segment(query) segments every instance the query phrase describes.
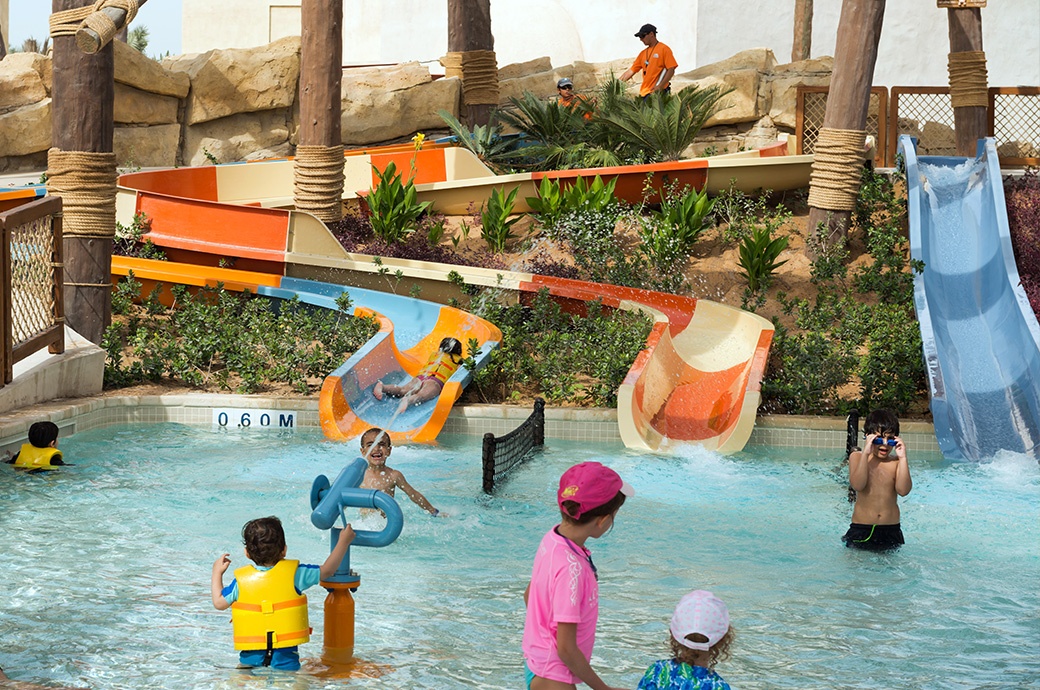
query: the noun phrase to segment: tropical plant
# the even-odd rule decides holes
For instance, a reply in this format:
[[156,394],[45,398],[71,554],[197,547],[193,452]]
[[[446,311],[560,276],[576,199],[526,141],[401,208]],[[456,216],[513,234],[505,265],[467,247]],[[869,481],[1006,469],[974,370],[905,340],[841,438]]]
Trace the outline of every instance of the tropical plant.
[[583,115],[585,111],[563,105],[556,101],[544,101],[526,90],[520,98],[510,97],[510,108],[499,112],[498,117],[506,124],[527,135],[534,143],[514,153],[513,157],[518,165],[541,170],[565,169],[579,167],[594,167],[619,164],[620,160],[611,152],[592,144],[589,131],[590,123]]
[[706,222],[713,210],[715,201],[709,198],[706,185],[700,192],[694,189],[686,188],[681,195],[666,193],[662,195],[660,209],[652,212],[663,226],[670,228],[684,248],[690,247],[707,226]]
[[543,177],[539,185],[536,197],[526,197],[526,202],[535,214],[538,221],[543,227],[550,231],[554,230],[566,210],[566,199],[558,180],[547,177]]
[[775,260],[788,244],[788,237],[772,237],[771,229],[767,224],[757,228],[748,236],[742,240],[739,249],[739,258],[738,265],[743,269],[741,273],[748,282],[748,290],[753,294],[757,294],[767,286],[775,270],[787,262]]
[[419,202],[413,181],[409,179],[407,183],[402,183],[402,175],[397,172],[395,164],[391,161],[381,172],[373,165],[378,181],[364,198],[370,211],[370,218],[373,232],[380,240],[391,245],[401,241],[408,235],[415,231],[418,219],[430,207],[430,202]]
[[496,172],[502,172],[501,164],[512,147],[512,143],[506,139],[502,138],[502,125],[492,121],[487,125],[475,125],[471,131],[449,112],[443,109],[437,112],[448,126],[460,145],[470,151]]
[[602,239],[606,240],[612,236],[618,214],[619,204],[614,195],[616,177],[605,183],[597,174],[590,185],[579,175],[568,188],[559,182],[541,183],[546,189],[546,201],[543,206],[550,204],[555,206],[553,213],[557,213],[552,223],[543,223],[543,227],[548,237],[555,240],[565,239],[572,242],[584,237],[593,244]]
[[30,53],[37,53],[46,55],[50,50],[50,42],[49,37],[44,39],[42,45],[35,37],[29,37],[24,39],[19,52]]
[[481,214],[482,222],[481,235],[492,252],[497,253],[504,252],[509,241],[517,238],[512,232],[513,226],[520,220],[520,216],[509,218],[513,213],[516,196],[520,187],[515,187],[508,195],[504,195],[499,187],[494,189],[487,203],[483,208]]
[[142,25],[129,30],[127,37],[127,44],[139,52],[144,53],[147,48],[149,41],[149,31],[146,26]]
[[655,93],[645,99],[641,99],[617,93],[617,87],[608,83],[603,90],[605,97],[598,109],[594,122],[600,138],[599,143],[605,148],[626,148],[643,158],[645,162],[678,160],[683,152],[693,141],[704,124],[719,108],[721,99],[730,92],[718,86],[705,88],[689,87],[675,94]]

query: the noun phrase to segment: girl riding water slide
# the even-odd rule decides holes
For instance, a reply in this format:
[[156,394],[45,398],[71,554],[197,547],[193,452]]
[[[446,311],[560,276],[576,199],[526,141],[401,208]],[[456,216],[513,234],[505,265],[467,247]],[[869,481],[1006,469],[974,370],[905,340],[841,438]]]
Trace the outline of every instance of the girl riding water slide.
[[438,350],[432,354],[426,364],[414,379],[403,385],[384,384],[378,380],[373,389],[373,395],[378,400],[383,400],[384,395],[403,398],[398,410],[402,411],[410,405],[416,405],[438,397],[444,385],[462,363],[462,344],[457,338],[448,337],[441,340]]

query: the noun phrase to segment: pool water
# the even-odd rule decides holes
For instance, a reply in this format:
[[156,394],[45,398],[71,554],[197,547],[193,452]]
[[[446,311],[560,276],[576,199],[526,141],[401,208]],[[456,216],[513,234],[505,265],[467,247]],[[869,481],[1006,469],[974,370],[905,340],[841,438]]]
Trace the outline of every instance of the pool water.
[[[714,590],[729,606],[737,637],[732,658],[717,669],[736,688],[1033,688],[1040,677],[1040,556],[1035,535],[1040,503],[1040,469],[1035,461],[1009,454],[983,464],[951,464],[910,455],[915,490],[901,502],[906,545],[894,554],[848,551],[840,542],[851,512],[835,455],[762,449],[728,458],[694,448],[669,457],[632,454],[618,446],[549,442],[545,450],[517,472],[493,499],[480,494],[479,438],[448,437],[437,447],[398,447],[389,461],[450,518],[432,519],[404,498],[405,530],[397,542],[383,549],[351,548],[352,565],[362,578],[357,597],[356,656],[393,669],[378,679],[337,680],[309,674],[236,671],[228,613],[213,610],[209,592],[211,565],[220,552],[231,552],[234,568],[245,564],[239,533],[245,520],[274,513],[284,520],[290,557],[320,564],[328,553],[328,535],[310,526],[309,485],[319,473],[333,478],[354,455],[355,444],[328,444],[314,431],[221,430],[168,424],[97,429],[60,441],[74,469],[31,477],[0,466],[1,579],[8,584],[0,608],[0,664],[13,679],[98,688],[522,688],[520,643],[523,624],[522,596],[537,543],[558,520],[554,494],[559,474],[573,462],[595,458],[614,466],[639,492],[621,510],[612,533],[590,542],[600,574],[601,613],[593,665],[611,685],[634,688],[648,664],[666,655],[667,622],[678,597],[695,587]],[[322,589],[308,590],[314,636],[301,650],[305,668],[316,669],[322,646]]]

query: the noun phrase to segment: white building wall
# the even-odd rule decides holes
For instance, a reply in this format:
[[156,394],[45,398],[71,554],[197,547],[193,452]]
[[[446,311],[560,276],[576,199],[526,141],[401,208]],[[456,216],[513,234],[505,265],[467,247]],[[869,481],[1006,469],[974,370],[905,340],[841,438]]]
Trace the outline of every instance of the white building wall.
[[[499,66],[549,55],[556,67],[579,60],[598,62],[634,57],[642,47],[633,34],[643,22],[656,24],[660,39],[674,50],[681,73],[751,48],[770,47],[779,63],[789,62],[793,38],[793,0],[643,0],[639,3],[584,0],[492,0],[492,27]],[[447,0],[344,0],[344,65],[436,60],[447,51]],[[945,85],[948,80],[946,68],[949,45],[946,11],[937,8],[934,0],[888,0],[874,80],[875,85]],[[183,49],[186,54],[217,48],[256,46],[299,31],[299,0],[183,0]],[[1040,85],[1040,0],[994,0],[981,13],[991,86]],[[833,55],[842,0],[815,0],[812,57]]]

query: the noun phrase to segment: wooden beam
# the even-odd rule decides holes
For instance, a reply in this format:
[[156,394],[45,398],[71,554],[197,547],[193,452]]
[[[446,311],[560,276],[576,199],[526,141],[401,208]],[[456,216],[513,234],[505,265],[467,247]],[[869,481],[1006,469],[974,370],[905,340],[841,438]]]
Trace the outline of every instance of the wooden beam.
[[[94,54],[83,53],[76,44],[75,36],[57,36],[53,40],[52,146],[60,150],[105,153],[113,152],[114,112],[114,66],[113,49],[110,44]],[[65,311],[67,323],[75,330],[94,343],[100,343],[111,316],[111,239],[100,237],[65,236],[63,241],[65,260]],[[52,0],[52,13],[74,9],[92,4],[90,0]]]
[[[98,53],[108,42],[93,29],[83,26],[76,32],[76,41],[83,51],[89,53]],[[127,13],[124,9],[115,7],[104,7],[100,11],[114,23],[117,28],[116,37],[122,36],[121,40],[126,41]],[[143,6],[148,0],[138,0],[138,6]]]
[[[947,9],[950,46],[950,53],[983,51],[982,20],[981,9]],[[984,106],[963,106],[954,108],[954,123],[957,154],[966,157],[975,157],[978,139],[986,137],[988,109]]]
[[791,60],[794,62],[811,59],[811,52],[813,10],[813,0],[795,0],[794,31]]
[[[885,0],[843,0],[836,40],[834,64],[823,125],[824,128],[843,130],[864,130],[866,125],[872,82],[885,10]],[[832,246],[848,229],[851,213],[847,211],[835,211],[810,207],[809,228],[819,234],[824,246]]]

